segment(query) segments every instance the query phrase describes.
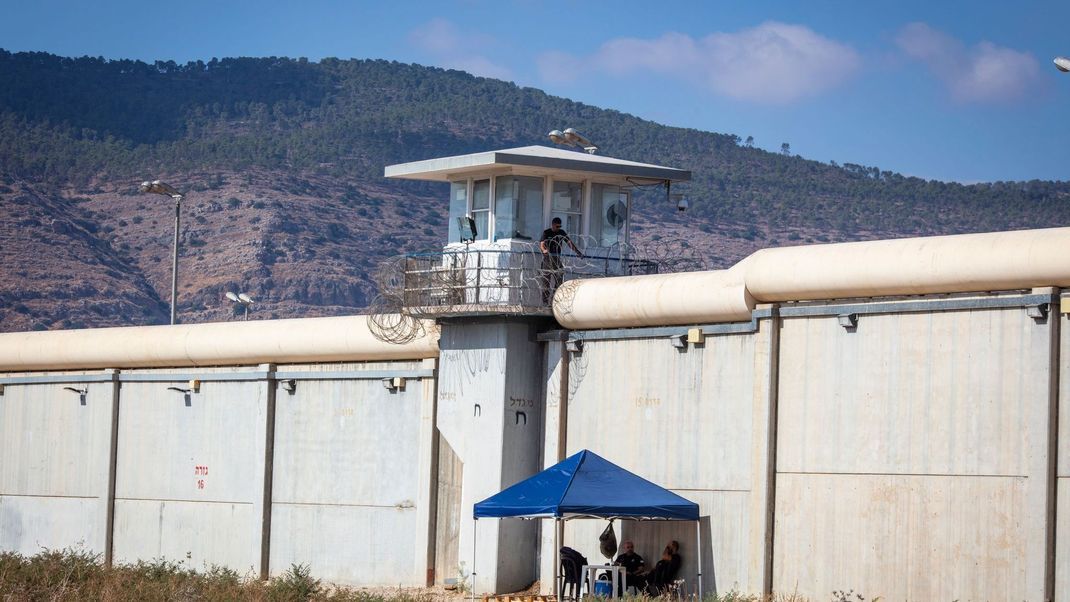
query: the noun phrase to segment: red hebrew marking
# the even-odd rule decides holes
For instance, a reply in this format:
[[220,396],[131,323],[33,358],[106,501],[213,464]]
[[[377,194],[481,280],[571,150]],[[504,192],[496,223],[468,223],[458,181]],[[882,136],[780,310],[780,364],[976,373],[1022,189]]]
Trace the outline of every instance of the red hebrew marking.
[[195,467],[195,476],[206,476],[208,473],[208,467],[199,465]]

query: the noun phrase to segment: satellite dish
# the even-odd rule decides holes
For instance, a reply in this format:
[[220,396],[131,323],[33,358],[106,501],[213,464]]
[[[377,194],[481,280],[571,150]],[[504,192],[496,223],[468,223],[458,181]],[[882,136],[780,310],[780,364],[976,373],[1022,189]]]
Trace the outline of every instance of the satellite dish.
[[253,301],[249,295],[243,293],[238,295],[239,300],[242,302],[249,304],[253,303]]
[[1070,72],[1070,58],[1064,57],[1056,57],[1053,62],[1060,71],[1065,72]]
[[605,217],[608,224],[619,230],[623,227],[627,218],[627,206],[622,201],[617,201],[607,208]]
[[239,300],[239,296],[232,292],[226,292],[225,294],[226,298],[234,302],[238,302]]

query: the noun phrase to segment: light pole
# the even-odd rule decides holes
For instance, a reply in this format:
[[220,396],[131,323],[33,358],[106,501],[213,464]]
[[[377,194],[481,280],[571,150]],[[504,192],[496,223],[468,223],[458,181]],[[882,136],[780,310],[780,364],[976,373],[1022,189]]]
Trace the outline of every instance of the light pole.
[[1061,56],[1054,58],[1053,62],[1058,69],[1063,72],[1070,72],[1070,58]]
[[249,295],[242,293],[235,294],[234,292],[226,292],[225,297],[233,302],[244,306],[244,320],[248,321],[249,313],[249,309],[253,301]]
[[177,275],[180,219],[180,209],[183,195],[171,186],[159,180],[145,181],[140,185],[140,191],[144,193],[152,193],[171,197],[175,202],[175,219],[173,249],[172,283],[171,292],[171,302],[170,321],[172,325],[176,324]]

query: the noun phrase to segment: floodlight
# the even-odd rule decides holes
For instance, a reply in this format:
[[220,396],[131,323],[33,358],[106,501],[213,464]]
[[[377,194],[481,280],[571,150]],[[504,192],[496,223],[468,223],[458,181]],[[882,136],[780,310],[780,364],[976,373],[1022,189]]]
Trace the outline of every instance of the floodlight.
[[[183,388],[172,386],[167,388],[167,390],[181,393],[183,396],[184,403],[186,407],[192,407],[192,399],[191,392],[199,392],[192,389],[187,388]],[[191,381],[190,380],[191,384],[195,381]],[[198,387],[199,389],[199,382]]]
[[858,319],[858,315],[854,313],[848,313],[844,314],[840,314],[836,317],[840,326],[847,330],[852,330],[857,328]]
[[460,235],[460,241],[466,244],[474,242],[479,234],[474,220],[471,216],[459,216],[457,219],[458,227]]
[[590,154],[594,154],[598,149],[593,143],[578,132],[573,128],[566,128],[563,132],[559,130],[552,130],[548,135],[552,142],[564,145],[581,147]]
[[225,297],[232,302],[244,307],[244,319],[248,320],[249,308],[253,303],[253,299],[247,294],[241,293],[228,292],[225,293]]
[[1026,314],[1035,321],[1040,322],[1045,322],[1048,314],[1048,304],[1039,304],[1037,305],[1032,305],[1026,306]]
[[573,128],[567,128],[564,132],[565,139],[574,144],[586,147],[592,146],[592,143]]
[[182,195],[178,190],[166,183],[160,180],[156,180],[152,181],[143,181],[139,187],[140,191],[144,193],[150,193],[173,197],[181,197]]
[[71,387],[64,387],[64,390],[70,391],[78,394],[81,405],[85,406],[87,397],[88,387],[80,388],[82,389]]
[[1062,72],[1070,72],[1070,58],[1061,56],[1055,58],[1053,62],[1057,68]]

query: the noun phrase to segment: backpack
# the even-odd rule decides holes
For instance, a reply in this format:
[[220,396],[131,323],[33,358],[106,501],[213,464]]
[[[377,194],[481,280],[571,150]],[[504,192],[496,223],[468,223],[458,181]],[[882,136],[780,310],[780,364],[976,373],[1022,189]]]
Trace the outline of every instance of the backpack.
[[618,548],[617,539],[613,527],[613,522],[611,519],[606,528],[599,537],[600,547],[601,553],[608,559],[612,560],[616,553]]

